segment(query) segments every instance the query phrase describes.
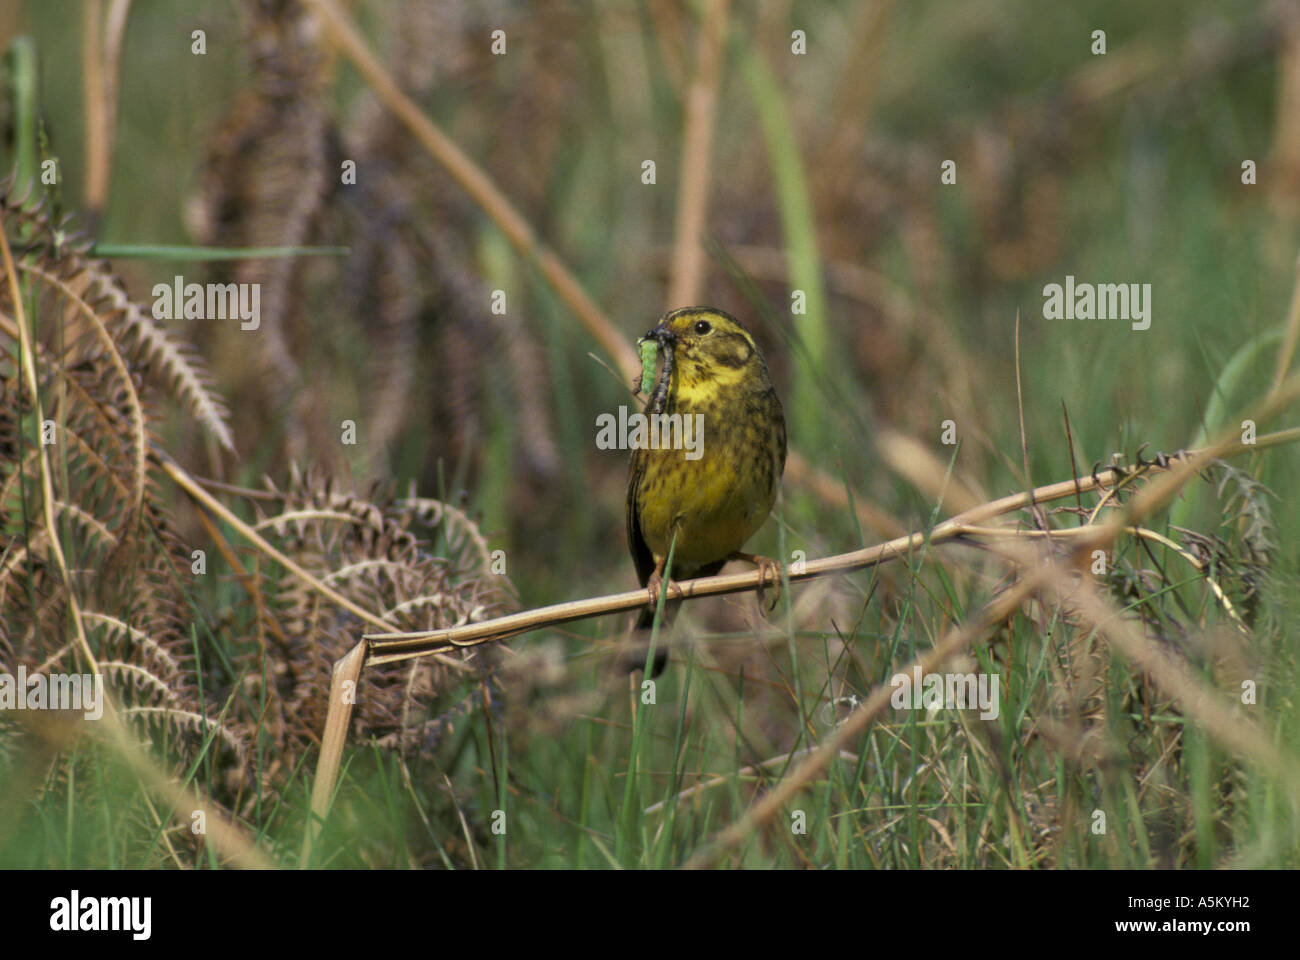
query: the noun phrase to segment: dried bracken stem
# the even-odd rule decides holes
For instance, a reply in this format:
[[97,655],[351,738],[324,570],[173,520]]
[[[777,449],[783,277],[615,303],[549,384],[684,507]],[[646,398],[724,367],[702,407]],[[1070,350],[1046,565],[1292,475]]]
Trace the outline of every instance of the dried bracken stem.
[[93,225],[103,210],[106,202],[109,175],[110,151],[108,140],[108,122],[101,35],[102,0],[86,0],[82,9],[83,100],[85,112],[85,147],[86,155],[83,193],[87,211]]
[[107,204],[114,146],[122,41],[130,8],[130,0],[110,0],[104,17],[104,0],[87,0],[83,8],[83,98],[86,114],[86,167],[84,179],[84,203],[92,234]]
[[364,663],[364,643],[358,643],[349,653],[334,665],[329,694],[329,707],[311,800],[311,812],[304,838],[300,866],[305,867],[309,865],[313,846],[319,826],[323,823],[333,796],[355,698],[355,693]]
[[694,76],[686,94],[685,123],[682,145],[675,241],[667,309],[698,303],[704,274],[704,257],[701,240],[708,207],[709,179],[712,156],[712,138],[726,31],[729,0],[712,0],[707,6],[696,47]]
[[[368,663],[377,664],[439,653],[501,640],[548,626],[638,609],[646,603],[644,590],[638,590],[546,606],[485,621],[438,630],[413,633],[382,633],[365,635],[371,646]],[[936,544],[960,538],[965,527],[1030,506],[1105,487],[1104,477],[1092,475],[1042,486],[1028,493],[1016,494],[973,507],[937,525],[928,535],[918,531],[869,548],[805,562],[801,572],[785,572],[791,583],[863,569],[906,556],[927,543]],[[1127,476],[1165,473],[1177,478],[1171,487],[1161,487],[1161,502],[1212,460],[1300,440],[1300,427],[1260,436],[1253,445],[1224,440],[1205,450],[1189,452],[1163,466],[1150,462],[1129,472]],[[764,585],[760,570],[741,574],[701,578],[674,583],[668,593],[672,599],[689,599],[753,591]],[[1288,381],[1289,386],[1265,409],[1272,409],[1300,392],[1300,376]],[[1101,473],[1114,472],[1120,468],[1108,468]]]

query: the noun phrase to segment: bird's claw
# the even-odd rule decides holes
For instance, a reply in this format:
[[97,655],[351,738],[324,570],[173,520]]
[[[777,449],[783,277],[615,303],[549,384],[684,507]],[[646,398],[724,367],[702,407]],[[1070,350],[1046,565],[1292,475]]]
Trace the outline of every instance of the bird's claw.
[[[760,574],[759,594],[760,606],[766,616],[770,614],[776,609],[780,599],[782,587],[781,574],[781,565],[771,558],[765,556],[736,552],[730,558],[742,560],[752,563],[757,567]],[[769,603],[763,603],[763,590],[767,585],[770,578],[773,589]]]
[[657,570],[652,573],[647,582],[648,602],[649,607],[652,612],[657,610],[663,583],[663,578],[660,572]]
[[[653,571],[647,581],[648,604],[652,613],[657,612],[661,594],[664,590],[665,580],[662,573],[662,565]],[[668,596],[672,597],[680,593],[675,584],[670,578],[667,582]]]

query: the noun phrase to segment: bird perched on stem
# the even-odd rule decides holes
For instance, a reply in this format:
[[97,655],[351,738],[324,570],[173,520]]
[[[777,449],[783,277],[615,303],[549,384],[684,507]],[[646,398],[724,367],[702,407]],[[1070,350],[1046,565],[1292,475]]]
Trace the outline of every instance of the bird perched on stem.
[[[662,357],[662,366],[646,412],[647,416],[680,416],[685,431],[687,416],[699,432],[691,449],[677,443],[655,448],[634,444],[627,487],[626,522],[629,546],[641,585],[648,587],[650,604],[637,621],[638,630],[652,627],[671,547],[673,581],[716,575],[728,560],[741,559],[756,564],[780,591],[780,568],[773,559],[740,552],[745,544],[764,523],[775,501],[786,460],[786,434],[782,407],[758,345],[736,318],[710,307],[688,307],[671,311],[644,337]],[[667,653],[658,651],[651,675],[661,672]]]

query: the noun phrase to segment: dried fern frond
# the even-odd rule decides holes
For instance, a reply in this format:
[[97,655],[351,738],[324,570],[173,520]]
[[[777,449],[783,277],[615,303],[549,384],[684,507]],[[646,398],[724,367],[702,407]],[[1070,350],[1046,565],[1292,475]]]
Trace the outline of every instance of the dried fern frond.
[[[83,674],[89,669],[74,638],[73,604],[109,694],[142,722],[176,726],[162,755],[180,763],[192,760],[189,715],[209,716],[194,676],[187,600],[176,572],[189,566],[189,551],[175,539],[147,451],[155,441],[149,426],[169,400],[188,410],[221,446],[234,448],[224,406],[195,357],[128,297],[120,281],[38,203],[29,202],[0,185],[0,217],[11,247],[23,251],[15,266],[22,303],[13,303],[9,277],[0,281],[0,394],[7,398],[0,416],[0,601],[5,625],[4,664],[11,668],[21,664],[47,674]],[[28,325],[37,397],[19,373],[20,321]],[[213,734],[242,766],[242,733],[214,721]],[[52,497],[47,504],[43,475],[48,472]],[[55,557],[56,538],[67,566]]]
[[[211,378],[196,353],[173,332],[166,329],[128,295],[119,277],[102,261],[89,256],[90,242],[68,235],[65,224],[52,223],[43,204],[34,204],[12,193],[13,183],[0,184],[0,212],[10,236],[22,236],[29,256],[19,267],[50,279],[109,332],[116,350],[132,371],[178,402],[225,451],[235,451],[229,423],[229,413],[224,400],[211,389]],[[93,345],[86,348],[86,356],[70,355],[63,359],[68,364],[90,362],[99,354]],[[40,329],[51,333],[60,328],[56,325],[45,325]]]
[[[478,529],[462,512],[435,501],[418,498],[398,500],[376,487],[364,494],[349,491],[320,473],[293,471],[284,490],[267,479],[266,488],[274,497],[255,500],[257,530],[296,563],[354,603],[377,614],[398,629],[432,629],[490,616],[508,601],[512,591],[505,577],[491,574],[490,550]],[[324,723],[332,664],[354,646],[365,627],[354,615],[335,607],[296,577],[267,571],[260,576],[260,590],[266,605],[239,641],[247,682],[257,689],[266,669],[271,683],[246,694],[271,701],[266,729],[290,758],[312,741]],[[447,702],[464,700],[463,683],[446,665],[429,660],[407,665],[394,664],[366,672],[355,715],[359,732],[379,743],[429,749],[438,730],[446,730]],[[287,661],[270,661],[256,635],[260,624],[273,619],[287,639]],[[441,533],[437,549],[416,531],[420,526]],[[481,669],[483,654],[466,650],[463,662]]]

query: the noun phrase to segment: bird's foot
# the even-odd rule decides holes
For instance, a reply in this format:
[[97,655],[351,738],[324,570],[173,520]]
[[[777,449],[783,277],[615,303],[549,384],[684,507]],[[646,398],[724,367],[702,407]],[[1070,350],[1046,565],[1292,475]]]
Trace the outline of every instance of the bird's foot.
[[[752,563],[757,567],[760,573],[760,584],[759,591],[760,607],[766,615],[771,613],[775,610],[781,595],[781,565],[769,557],[736,551],[730,555],[729,559],[741,560]],[[763,600],[763,591],[770,579],[773,589],[770,602],[765,604]]]
[[[660,561],[647,580],[647,588],[650,613],[655,613],[658,609],[661,594],[664,590],[665,580],[663,576],[664,561]],[[669,578],[667,585],[670,597],[676,589],[676,584]]]

